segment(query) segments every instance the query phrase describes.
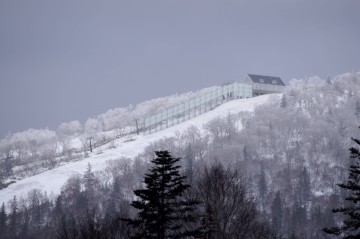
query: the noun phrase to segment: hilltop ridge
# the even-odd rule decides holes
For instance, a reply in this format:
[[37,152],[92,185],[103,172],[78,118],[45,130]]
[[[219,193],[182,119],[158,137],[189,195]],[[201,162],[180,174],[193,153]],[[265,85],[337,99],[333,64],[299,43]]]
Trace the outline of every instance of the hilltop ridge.
[[188,127],[193,125],[200,128],[206,123],[215,118],[220,117],[226,117],[229,113],[234,114],[245,111],[250,112],[254,110],[256,106],[260,105],[268,101],[272,97],[279,97],[279,95],[265,95],[246,99],[240,99],[228,102],[208,112],[198,116],[192,119],[155,133],[143,135],[131,135],[131,140],[127,142],[123,141],[127,139],[121,138],[115,140],[115,148],[111,149],[107,149],[109,145],[108,144],[102,145],[103,151],[100,155],[95,152],[89,154],[89,157],[79,161],[67,163],[66,164],[30,177],[22,179],[4,189],[0,190],[0,204],[13,198],[14,195],[20,196],[24,196],[26,192],[32,189],[38,189],[47,191],[49,195],[51,193],[57,194],[60,193],[61,187],[72,174],[80,173],[81,175],[86,169],[88,163],[90,163],[94,171],[103,170],[106,166],[106,161],[116,159],[123,157],[132,158],[138,155],[150,143],[157,140],[174,135],[178,131],[183,131]]

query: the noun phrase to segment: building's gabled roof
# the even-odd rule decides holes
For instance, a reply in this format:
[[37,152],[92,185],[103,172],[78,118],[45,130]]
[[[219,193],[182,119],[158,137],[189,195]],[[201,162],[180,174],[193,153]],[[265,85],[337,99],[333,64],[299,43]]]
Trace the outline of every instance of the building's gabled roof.
[[251,74],[246,75],[248,76],[253,83],[267,84],[278,85],[285,86],[285,84],[283,82],[280,77],[269,76],[257,75]]

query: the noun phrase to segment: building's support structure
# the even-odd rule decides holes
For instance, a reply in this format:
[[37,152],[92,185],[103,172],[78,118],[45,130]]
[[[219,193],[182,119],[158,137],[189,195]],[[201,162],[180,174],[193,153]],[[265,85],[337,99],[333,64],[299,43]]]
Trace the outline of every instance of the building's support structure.
[[161,112],[148,117],[139,122],[140,127],[143,133],[153,133],[172,126],[194,117],[202,114],[211,110],[225,102],[236,99],[248,98],[252,97],[252,84],[240,83],[235,82],[235,83],[226,84],[216,89],[198,97],[187,101]]

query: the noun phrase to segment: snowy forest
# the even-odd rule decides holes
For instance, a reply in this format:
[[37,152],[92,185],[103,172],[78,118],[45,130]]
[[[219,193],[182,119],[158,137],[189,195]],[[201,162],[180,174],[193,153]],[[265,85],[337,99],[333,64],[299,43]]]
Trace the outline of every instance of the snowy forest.
[[[37,189],[29,191],[26,197],[15,197],[0,207],[0,238],[153,238],[138,235],[137,220],[139,209],[138,201],[149,182],[149,178],[156,168],[156,153],[166,151],[176,160],[179,184],[184,186],[176,199],[182,202],[191,202],[182,208],[190,208],[181,228],[195,233],[167,236],[162,238],[310,238],[334,238],[322,231],[326,227],[339,225],[343,218],[333,213],[331,209],[346,206],[347,192],[336,185],[346,182],[351,162],[349,148],[354,146],[353,138],[360,138],[360,73],[349,73],[324,80],[316,77],[299,80],[292,80],[284,93],[270,98],[268,102],[255,108],[254,112],[223,115],[204,124],[202,129],[194,126],[174,135],[151,143],[136,158],[120,158],[108,161],[104,171],[94,171],[90,163],[82,175],[72,175],[63,187],[59,196]],[[116,148],[111,142],[117,138],[123,137],[132,130],[136,119],[158,111],[201,93],[195,92],[148,101],[133,107],[114,109],[88,120],[83,127],[78,120],[61,124],[56,132],[48,129],[26,131],[9,135],[0,141],[0,189],[5,188],[15,180],[39,173],[73,161],[83,160],[89,150],[88,138],[92,137],[94,150],[103,144]]]
[[45,129],[29,129],[23,132],[11,133],[9,132],[6,137],[0,140],[0,158],[5,159],[0,162],[0,189],[14,180],[37,174],[68,162],[80,160],[87,156],[87,151],[90,150],[89,139],[91,138],[93,148],[99,147],[99,153],[101,153],[101,146],[107,144],[107,147],[113,147],[113,141],[119,138],[123,138],[130,135],[135,131],[137,120],[158,112],[184,101],[206,93],[214,88],[210,87],[198,91],[164,97],[143,102],[135,106],[129,105],[128,107],[111,109],[106,112],[95,117],[89,118],[83,125],[77,120],[61,123],[56,131]]

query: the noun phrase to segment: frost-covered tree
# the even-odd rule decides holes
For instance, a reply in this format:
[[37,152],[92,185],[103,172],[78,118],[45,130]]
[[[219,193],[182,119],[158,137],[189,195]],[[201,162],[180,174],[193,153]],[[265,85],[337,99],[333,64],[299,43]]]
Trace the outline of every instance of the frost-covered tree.
[[236,125],[235,127],[234,117],[229,114],[225,119],[219,117],[212,120],[207,123],[204,127],[208,132],[213,140],[213,143],[218,145],[218,147],[223,147],[225,142],[229,142],[232,138],[233,137],[237,130]]
[[6,135],[4,139],[0,140],[0,158],[14,157],[13,156],[14,146],[12,145],[11,140],[11,135],[9,134],[7,135]]
[[93,137],[98,133],[102,131],[102,126],[99,120],[94,118],[90,118],[86,121],[85,126],[85,133],[89,136],[93,136]]
[[80,122],[76,120],[75,121],[71,121],[66,123],[63,123],[59,126],[58,131],[59,135],[62,137],[75,137],[79,135],[82,131],[82,126]]
[[194,157],[194,159],[203,159],[205,153],[208,147],[209,135],[206,134],[202,134],[198,128],[194,126],[190,126],[185,130],[181,136],[181,141],[186,145],[191,145],[191,149]]
[[54,157],[54,152],[49,153],[51,148],[56,148],[56,144],[57,136],[55,132],[48,129],[30,129],[25,131],[16,133],[12,135],[10,141],[17,157],[18,158],[30,158],[33,160],[38,158],[42,159],[52,157]]
[[98,116],[99,120],[102,124],[104,130],[108,130],[119,129],[124,128],[130,124],[130,118],[129,113],[130,115],[130,107],[125,107],[127,108],[116,108],[109,110],[106,112]]

